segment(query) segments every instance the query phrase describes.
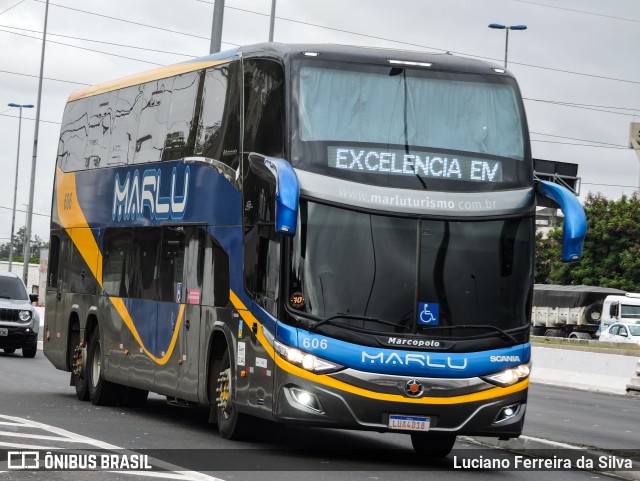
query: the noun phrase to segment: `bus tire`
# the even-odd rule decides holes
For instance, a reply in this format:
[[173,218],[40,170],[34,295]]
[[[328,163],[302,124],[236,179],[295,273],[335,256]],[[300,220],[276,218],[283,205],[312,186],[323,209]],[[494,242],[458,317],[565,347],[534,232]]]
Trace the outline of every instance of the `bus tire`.
[[100,338],[99,326],[96,326],[91,335],[88,352],[87,361],[87,375],[85,376],[88,387],[90,402],[95,405],[111,405],[115,404],[119,397],[120,391],[120,386],[104,379],[102,367],[104,359]]
[[456,440],[456,435],[445,433],[411,433],[411,440],[414,451],[418,454],[429,457],[445,457],[451,452]]
[[71,383],[75,389],[77,399],[81,401],[88,401],[89,397],[86,366],[85,365],[83,371],[80,376],[74,373],[75,365],[74,367],[76,347],[80,344],[80,339],[79,330],[72,329],[70,334],[67,352],[68,359],[67,363],[71,371]]
[[209,375],[210,379],[209,385],[212,392],[210,393],[211,405],[211,409],[215,410],[219,432],[222,439],[238,440],[246,438],[249,432],[249,419],[247,415],[237,411],[234,400],[233,380],[235,379],[235,374],[230,357],[228,348],[224,354],[221,363],[213,363],[212,367],[218,365],[219,369],[210,369]]

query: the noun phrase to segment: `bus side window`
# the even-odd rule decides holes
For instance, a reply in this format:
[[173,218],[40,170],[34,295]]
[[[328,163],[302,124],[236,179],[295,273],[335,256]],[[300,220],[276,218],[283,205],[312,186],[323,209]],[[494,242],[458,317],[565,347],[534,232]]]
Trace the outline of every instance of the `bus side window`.
[[183,279],[185,244],[185,233],[183,227],[164,227],[162,235],[162,241],[160,255],[159,290],[159,300],[165,302],[184,302],[183,289]]
[[257,303],[264,307],[273,315],[277,316],[277,303],[279,291],[280,245],[279,235],[275,231],[275,227],[271,226],[254,226],[247,231],[245,237],[244,257],[245,267],[245,284],[247,289],[253,296]]
[[83,170],[89,122],[89,112],[93,103],[91,98],[84,98],[68,103],[64,112],[57,153],[58,165],[64,172]]
[[245,153],[255,152],[265,155],[284,158],[284,71],[280,64],[271,60],[257,59],[248,59],[245,63],[244,94],[245,98],[245,127],[243,147]]
[[146,83],[143,89],[142,107],[135,145],[134,163],[147,163],[160,161],[164,146],[168,116],[170,105],[173,82],[174,78],[172,77]]
[[184,158],[193,154],[197,126],[197,122],[194,117],[196,110],[196,100],[203,74],[198,71],[177,76],[174,80],[170,106],[166,137],[164,143],[164,149],[161,160],[172,160]]
[[138,124],[143,103],[143,99],[142,86],[133,86],[118,90],[117,97],[115,114],[108,158],[107,163],[111,165],[120,165],[132,163],[135,151],[138,128]]
[[60,237],[55,234],[51,236],[50,243],[50,249],[47,274],[47,283],[49,288],[53,288],[57,287],[58,283],[59,255],[60,257]]
[[129,287],[129,247],[131,244],[131,231],[117,228],[115,229],[107,229],[104,236],[103,279],[103,287],[107,294],[116,297],[128,297]]
[[240,100],[240,93],[238,73],[238,65],[235,63],[231,65],[208,69],[205,74],[195,151],[195,155],[211,158],[222,162],[236,171],[239,166],[240,114],[239,108]]
[[117,94],[116,92],[109,92],[93,97],[92,106],[89,117],[87,145],[84,157],[84,167],[88,169],[95,168],[107,165],[107,161],[110,145]]
[[130,263],[131,268],[129,273],[130,281],[129,297],[150,300],[156,300],[158,297],[156,281],[158,269],[158,240],[162,234],[160,228],[138,228],[133,230]]

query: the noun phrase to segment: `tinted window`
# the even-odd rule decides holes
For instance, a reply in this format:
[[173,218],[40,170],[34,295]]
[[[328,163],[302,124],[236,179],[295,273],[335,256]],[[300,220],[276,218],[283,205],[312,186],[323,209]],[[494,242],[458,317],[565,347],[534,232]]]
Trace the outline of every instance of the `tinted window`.
[[158,162],[161,158],[164,146],[168,115],[171,104],[171,91],[173,84],[173,78],[167,78],[145,84],[143,90],[142,109],[140,115],[140,120],[137,135],[135,148],[134,163]]
[[127,297],[129,290],[129,271],[128,250],[131,243],[131,232],[114,229],[106,231],[104,241],[103,274],[103,287],[107,294],[118,297]]
[[131,245],[131,266],[133,267],[130,272],[130,284],[129,297],[152,300],[157,298],[157,288],[156,284],[157,270],[158,240],[161,234],[161,230],[157,228],[141,228],[133,230],[133,237]]
[[196,102],[201,76],[201,72],[195,72],[182,75],[175,78],[173,85],[173,92],[171,96],[171,104],[164,147],[164,151],[162,156],[163,160],[179,159],[193,154],[195,139],[195,131],[197,127],[197,123],[194,119],[196,106]]
[[159,294],[159,300],[167,302],[177,302],[178,298],[183,299],[183,276],[185,245],[185,234],[183,228],[179,227],[168,227],[163,229],[162,242],[160,253]]
[[195,154],[221,161],[235,169],[239,167],[239,154],[238,150],[240,135],[239,103],[240,97],[239,82],[237,77],[238,63],[207,70],[205,76],[203,91],[203,97],[196,144]]
[[89,118],[89,124],[87,141],[87,145],[85,153],[85,168],[92,168],[99,167],[107,164],[107,160],[109,153],[110,142],[115,112],[117,94],[115,91],[92,97],[92,106]]
[[139,120],[143,102],[142,86],[133,86],[118,91],[117,96],[115,115],[109,154],[108,163],[113,165],[132,163],[135,151]]
[[0,298],[5,299],[28,300],[27,293],[23,283],[19,278],[15,277],[8,277],[0,276]]
[[54,288],[57,287],[58,279],[59,256],[60,252],[60,238],[56,235],[52,235],[50,241],[50,249],[49,256],[47,274],[48,272],[47,279],[48,287]]
[[244,152],[257,152],[268,156],[284,157],[284,75],[282,67],[277,63],[272,61],[255,59],[245,61],[244,88],[245,125]]
[[84,161],[89,121],[89,114],[92,104],[92,98],[81,99],[67,104],[63,118],[59,140],[57,157],[59,166],[66,172],[80,170],[84,169],[85,161]]

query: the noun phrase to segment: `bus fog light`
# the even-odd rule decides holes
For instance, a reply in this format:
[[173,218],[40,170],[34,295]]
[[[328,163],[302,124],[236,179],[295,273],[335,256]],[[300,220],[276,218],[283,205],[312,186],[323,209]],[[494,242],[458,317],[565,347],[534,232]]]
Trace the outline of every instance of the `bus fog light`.
[[520,408],[520,404],[513,404],[502,408],[499,413],[494,422],[494,424],[500,423],[506,421],[515,417],[518,413]]
[[529,377],[530,371],[530,364],[524,364],[513,368],[507,369],[498,373],[482,377],[482,379],[492,384],[504,387],[508,387]]
[[317,412],[322,412],[320,402],[316,395],[308,391],[298,388],[290,387],[289,392],[291,393],[292,397],[297,403],[302,405]]

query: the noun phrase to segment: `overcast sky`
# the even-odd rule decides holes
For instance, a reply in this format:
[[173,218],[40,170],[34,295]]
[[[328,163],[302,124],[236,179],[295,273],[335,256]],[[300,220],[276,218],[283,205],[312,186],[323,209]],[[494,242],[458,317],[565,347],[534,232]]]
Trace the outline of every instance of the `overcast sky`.
[[[457,54],[491,59],[503,64],[505,32],[487,28],[488,23],[527,24],[528,30],[510,32],[509,67],[518,80],[524,97],[532,139],[533,157],[579,164],[583,198],[590,190],[614,198],[633,193],[640,177],[637,154],[627,148],[630,122],[640,121],[640,0],[410,0],[277,0],[275,41],[354,44],[436,52],[448,50]],[[111,0],[104,2],[81,0],[52,0],[49,10],[40,132],[39,139],[33,233],[47,240],[57,139],[65,101],[73,89],[208,54],[214,1],[186,0]],[[7,103],[36,104],[45,3],[38,0],[0,0],[0,153],[0,243],[8,241],[11,224],[18,127],[17,110],[8,108]],[[267,41],[271,0],[227,0],[224,16],[223,48]],[[27,209],[33,143],[35,109],[24,111],[18,190],[18,211]],[[16,231],[27,222],[25,212],[16,213]],[[581,104],[581,108],[561,105],[557,102]]]

